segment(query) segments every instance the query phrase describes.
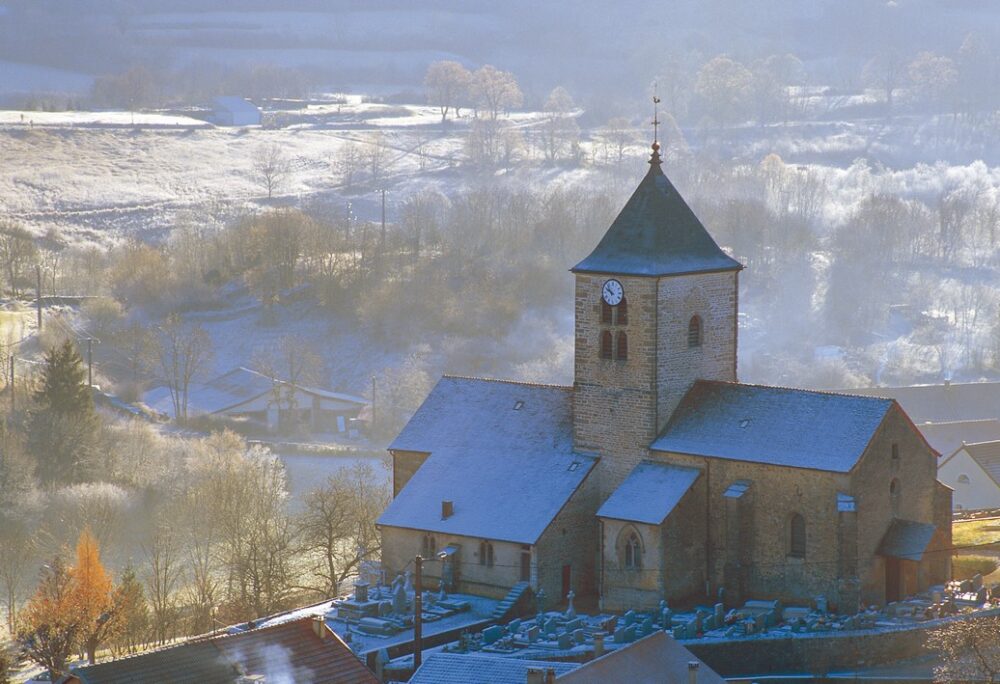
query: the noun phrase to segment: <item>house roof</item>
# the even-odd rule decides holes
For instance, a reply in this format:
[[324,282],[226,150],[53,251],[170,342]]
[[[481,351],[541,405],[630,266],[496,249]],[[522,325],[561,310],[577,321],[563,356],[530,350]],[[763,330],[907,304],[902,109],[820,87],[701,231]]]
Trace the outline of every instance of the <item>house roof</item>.
[[886,387],[855,389],[849,391],[854,394],[894,398],[915,423],[1000,419],[1000,382],[974,382],[972,383],[953,383],[904,387]]
[[877,554],[907,560],[919,561],[930,543],[936,529],[934,525],[896,518],[892,521],[877,550]]
[[213,99],[213,105],[217,108],[224,109],[234,112],[250,113],[259,114],[261,110],[255,104],[245,98],[234,96],[218,96]]
[[[193,385],[189,392],[189,410],[193,413],[215,414],[233,409],[274,391],[275,383],[285,386],[292,386],[289,382],[280,378],[274,378],[249,368],[240,366],[233,369],[204,383]],[[306,394],[329,400],[338,401],[363,407],[368,405],[368,400],[359,396],[329,391],[301,384],[295,384],[295,389]],[[167,413],[172,413],[172,402],[168,391],[164,388],[161,392],[149,392],[148,402],[152,407]]]
[[712,381],[697,381],[682,399],[662,434],[650,446],[655,450],[836,472],[849,472],[859,460],[892,405],[892,400],[813,391]]
[[[935,450],[942,454],[952,454],[964,444],[980,443],[1000,440],[1000,420],[992,419],[983,420],[955,421],[936,423],[923,423],[916,426],[927,441]],[[940,465],[944,464],[943,460]]]
[[967,444],[963,445],[960,450],[964,450],[986,473],[999,487],[1000,485],[1000,441],[990,441],[981,443]]
[[743,269],[740,263],[723,252],[663,172],[658,152],[654,151],[649,170],[595,249],[571,270],[576,273],[589,272],[647,276],[677,275],[704,272],[733,271]]
[[[429,452],[429,456],[378,520],[381,526],[401,527],[529,544],[535,542],[591,471],[597,459],[572,451],[572,397],[570,388],[466,378],[443,377],[389,449]],[[455,511],[448,519],[441,518],[441,501],[453,501]],[[499,509],[491,501],[517,502]]]
[[203,638],[176,646],[77,669],[67,681],[78,680],[84,684],[134,684],[138,682],[157,681],[181,684],[233,684],[240,673],[265,675],[267,681],[286,681],[340,684],[374,684],[378,681],[337,635],[327,629],[325,639],[314,632],[313,618],[305,618],[245,632]]
[[661,525],[701,474],[698,469],[648,461],[644,461],[637,465],[623,482],[604,503],[598,511],[597,516],[655,525]]
[[556,682],[562,684],[604,684],[608,682],[628,682],[632,684],[658,684],[662,682],[689,682],[689,663],[698,662],[696,684],[721,684],[726,681],[664,631],[657,631],[627,646],[610,652],[585,664],[566,674],[557,675]]
[[552,669],[558,675],[579,668],[580,664],[551,661],[539,661],[489,655],[449,653],[436,652],[430,655],[409,680],[409,684],[525,684],[529,669]]

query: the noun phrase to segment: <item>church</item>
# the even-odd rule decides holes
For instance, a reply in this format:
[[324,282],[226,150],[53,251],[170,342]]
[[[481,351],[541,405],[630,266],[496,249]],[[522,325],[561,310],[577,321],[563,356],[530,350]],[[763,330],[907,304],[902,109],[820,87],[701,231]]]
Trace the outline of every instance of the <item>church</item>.
[[662,598],[678,604],[723,600],[729,607],[750,598],[805,602],[824,596],[831,607],[848,614],[863,605],[888,603],[950,579],[951,489],[936,481],[938,455],[893,399],[745,384],[737,380],[739,263],[719,247],[663,172],[658,145],[654,141],[649,170],[595,249],[571,270],[575,281],[575,367],[572,387],[444,376],[391,445],[394,499],[380,519],[383,567],[390,578],[421,554],[431,587],[441,580],[455,591],[499,597],[523,581],[553,605],[570,593],[597,598],[603,611],[654,608]]

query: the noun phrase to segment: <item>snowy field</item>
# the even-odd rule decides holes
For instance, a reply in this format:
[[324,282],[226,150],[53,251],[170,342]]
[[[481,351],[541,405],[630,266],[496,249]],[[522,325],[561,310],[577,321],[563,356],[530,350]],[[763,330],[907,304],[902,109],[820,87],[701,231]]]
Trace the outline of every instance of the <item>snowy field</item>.
[[293,507],[300,507],[305,494],[323,485],[328,478],[346,470],[349,470],[360,464],[369,464],[378,482],[387,485],[391,484],[391,467],[387,458],[371,456],[350,456],[312,455],[297,453],[283,453],[279,448],[273,451],[285,465],[289,483],[289,492],[293,502]]

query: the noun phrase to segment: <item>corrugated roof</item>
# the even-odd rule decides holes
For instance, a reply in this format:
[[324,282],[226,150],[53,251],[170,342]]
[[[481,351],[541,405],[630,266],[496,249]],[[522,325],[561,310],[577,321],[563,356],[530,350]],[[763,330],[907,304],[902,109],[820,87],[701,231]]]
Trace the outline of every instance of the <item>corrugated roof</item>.
[[598,511],[598,517],[610,518],[655,525],[661,525],[701,474],[698,469],[648,461],[644,461],[636,466],[621,485],[608,498]]
[[650,276],[676,275],[703,272],[732,271],[743,269],[740,263],[723,252],[663,172],[656,153],[649,170],[595,249],[571,270],[575,272],[590,272]]
[[687,683],[689,679],[689,663],[695,662],[699,664],[695,678],[696,684],[723,684],[725,680],[716,673],[690,651],[676,641],[664,631],[657,631],[627,646],[617,649],[589,662],[570,672],[556,677],[556,682],[568,684],[605,684],[609,682],[627,682],[631,684],[660,684],[664,682]]
[[313,618],[305,618],[242,633],[204,638],[176,646],[78,669],[73,675],[85,684],[138,684],[144,682],[168,682],[180,684],[233,684],[241,671],[247,674],[263,674],[268,682],[290,681],[323,684],[374,684],[378,681],[336,634],[328,630],[324,640],[313,631]]
[[991,419],[982,420],[954,421],[939,423],[923,423],[916,426],[930,445],[941,454],[950,455],[961,447],[963,443],[970,444],[1000,440],[1000,420]]
[[936,529],[932,524],[901,519],[894,519],[880,543],[877,554],[907,560],[920,561],[932,538]]
[[698,380],[683,398],[662,434],[650,446],[656,450],[837,472],[849,472],[861,457],[892,404],[892,400],[803,390]]
[[999,487],[1000,485],[1000,441],[984,442],[964,445],[964,449],[969,455],[987,474]]
[[[595,458],[572,452],[571,388],[466,378],[443,377],[389,449],[427,452],[431,454],[379,519],[380,525],[433,531],[529,544],[534,543],[595,465]],[[441,520],[441,501],[454,501],[454,514]],[[512,502],[502,506],[490,502]]]
[[913,421],[917,423],[1000,419],[1000,382],[976,382],[898,387],[851,389],[849,393],[870,396],[876,396],[896,399]]
[[553,669],[557,675],[577,669],[580,664],[549,661],[535,661],[506,657],[474,654],[443,653],[439,652],[430,655],[409,681],[410,684],[526,684],[528,669]]

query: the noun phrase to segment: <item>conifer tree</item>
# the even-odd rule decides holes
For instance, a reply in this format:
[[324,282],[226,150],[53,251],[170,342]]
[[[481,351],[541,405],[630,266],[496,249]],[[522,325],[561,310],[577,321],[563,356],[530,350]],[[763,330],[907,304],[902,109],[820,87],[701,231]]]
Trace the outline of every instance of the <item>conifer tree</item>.
[[113,603],[115,607],[114,616],[116,638],[115,640],[116,654],[120,655],[122,652],[136,653],[148,634],[150,622],[149,610],[143,586],[131,564],[128,564],[122,571],[119,583],[114,592]]
[[36,472],[42,482],[48,484],[70,483],[85,479],[94,465],[98,425],[98,420],[82,360],[72,343],[68,340],[60,346],[50,349],[46,355],[41,384],[34,396],[35,406],[30,418],[29,433],[29,449],[36,459]]

